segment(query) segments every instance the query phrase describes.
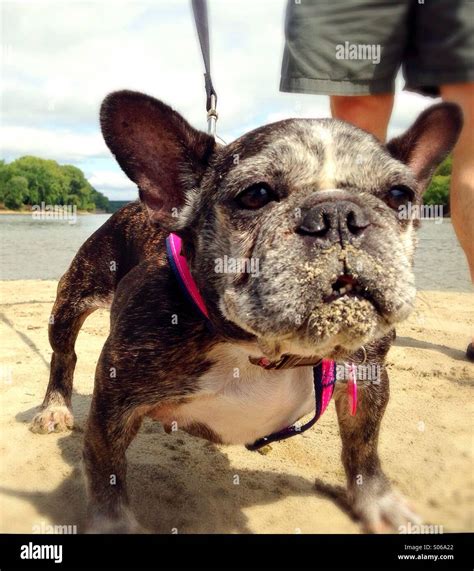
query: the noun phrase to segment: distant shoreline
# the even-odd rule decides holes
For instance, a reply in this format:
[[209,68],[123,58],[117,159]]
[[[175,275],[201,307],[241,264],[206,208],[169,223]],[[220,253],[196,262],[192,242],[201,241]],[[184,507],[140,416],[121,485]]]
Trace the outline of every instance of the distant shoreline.
[[[10,216],[6,215],[0,218],[0,257],[2,261],[0,277],[7,280],[22,279],[58,279],[68,268],[75,254],[88,238],[109,218],[112,214],[94,215],[82,214],[71,224],[68,219],[43,218],[35,218],[33,213],[22,211]],[[473,293],[464,255],[457,240],[450,219],[443,219],[441,225],[435,221],[423,221],[417,233],[419,243],[415,255],[415,276],[418,289],[426,291],[459,291]]]
[[[32,214],[32,210],[14,210],[0,209],[0,215],[28,215]],[[94,215],[113,214],[113,212],[108,212],[101,210],[91,212],[89,211],[77,210],[77,214],[83,216],[90,215]],[[443,217],[443,220],[451,221],[451,217],[449,215]],[[421,222],[431,221],[432,220],[426,219]]]
[[[34,211],[30,210],[15,210],[1,209],[0,211],[0,215],[32,215]],[[110,213],[105,212],[107,211],[99,210],[91,212],[89,211],[77,210],[77,214],[80,215],[85,215],[108,214],[112,214]]]

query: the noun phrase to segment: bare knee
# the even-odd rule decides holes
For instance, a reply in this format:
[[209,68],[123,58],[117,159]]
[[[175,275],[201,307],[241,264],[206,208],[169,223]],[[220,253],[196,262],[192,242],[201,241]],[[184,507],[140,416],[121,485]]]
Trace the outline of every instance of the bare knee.
[[331,111],[333,117],[346,121],[373,134],[383,142],[386,137],[387,129],[393,106],[394,99],[393,94],[376,94],[378,95],[356,96],[331,96]]
[[474,83],[466,83],[442,86],[441,93],[444,100],[457,103],[463,111],[464,121],[463,129],[453,153],[453,167],[451,181],[450,199],[452,222],[458,238],[468,260],[472,280],[474,283],[474,150]]
[[472,118],[472,113],[474,109],[474,82],[470,82],[468,83],[460,83],[441,86],[440,90],[443,100],[455,102],[461,106],[465,115],[464,119],[470,119],[466,116],[466,112]]
[[471,170],[474,164],[474,154],[473,150],[474,144],[474,83],[466,83],[462,84],[453,84],[440,87],[443,100],[456,103],[462,108],[464,125],[457,144],[453,153],[454,161],[454,170],[460,172],[454,172],[454,176],[461,176],[463,170],[466,174],[462,178],[468,180],[472,180],[472,174]]

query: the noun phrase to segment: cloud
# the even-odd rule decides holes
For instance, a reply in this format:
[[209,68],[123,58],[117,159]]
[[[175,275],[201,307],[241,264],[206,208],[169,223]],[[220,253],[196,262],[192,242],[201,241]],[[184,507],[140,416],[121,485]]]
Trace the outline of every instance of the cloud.
[[[104,0],[92,2],[42,2],[36,3],[4,2],[4,42],[5,50],[3,69],[5,80],[2,94],[4,114],[6,123],[37,125],[48,128],[52,120],[63,125],[98,127],[97,119],[100,102],[107,93],[115,89],[130,88],[149,92],[173,103],[188,113],[204,96],[202,90],[202,71],[188,3],[183,1],[135,2],[112,2]],[[190,99],[189,85],[196,86],[194,93],[200,95]]]
[[53,159],[59,162],[72,162],[76,163],[87,158],[98,157],[108,157],[109,153],[102,138],[100,133],[82,134],[67,129],[51,130],[32,127],[16,126],[5,126],[2,130],[0,145],[5,156],[11,158],[30,154],[49,159]]
[[113,200],[127,200],[137,198],[138,194],[135,184],[129,180],[123,172],[118,170],[101,170],[103,171],[98,171],[89,176],[88,179],[92,186]]
[[[90,159],[109,158],[101,172],[118,173],[113,160],[101,139],[98,117],[101,101],[107,93],[116,89],[129,88],[149,93],[171,104],[195,126],[204,129],[206,125],[203,65],[188,0],[142,0],[132,1],[97,0],[86,2],[71,1],[67,2],[3,2],[2,118],[4,129],[3,156],[9,159],[24,154],[36,154],[64,162],[73,162],[85,170],[89,169]],[[213,77],[218,94],[218,133],[228,142],[260,124],[289,117],[320,117],[329,115],[328,97],[288,94],[278,92],[283,44],[285,0],[210,0],[209,5]],[[398,94],[390,130],[391,135],[401,132],[430,101],[413,94]],[[113,188],[102,178],[100,184],[111,192],[124,193],[124,188],[119,185]]]
[[88,180],[91,184],[97,188],[107,189],[128,190],[135,187],[134,183],[130,181],[124,173],[115,171],[100,171],[91,175]]

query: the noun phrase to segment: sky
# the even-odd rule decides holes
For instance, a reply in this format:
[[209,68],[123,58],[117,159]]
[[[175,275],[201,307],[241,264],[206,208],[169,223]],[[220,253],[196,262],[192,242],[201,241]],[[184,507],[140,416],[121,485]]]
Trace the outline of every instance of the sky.
[[[121,171],[101,138],[98,117],[101,101],[109,92],[124,88],[145,92],[173,106],[195,127],[206,130],[206,119],[202,61],[189,0],[66,0],[50,2],[46,0],[12,1],[1,0],[1,157],[8,161],[29,154],[79,166],[92,185],[113,200],[134,199],[137,195],[136,187]],[[227,143],[259,125],[291,117],[329,117],[329,104],[326,96],[288,94],[279,92],[280,69],[284,42],[284,15],[286,0],[209,0],[212,71],[214,85],[218,94],[218,135]],[[388,135],[395,135],[403,131],[432,100],[400,90],[404,82],[398,77],[396,103]]]

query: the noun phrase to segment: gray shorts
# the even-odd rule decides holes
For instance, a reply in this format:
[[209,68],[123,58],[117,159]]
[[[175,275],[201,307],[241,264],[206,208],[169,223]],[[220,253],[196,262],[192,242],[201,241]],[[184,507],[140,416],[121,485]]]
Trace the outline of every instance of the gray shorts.
[[285,29],[286,41],[283,59],[280,91],[289,92],[340,95],[362,95],[393,92],[396,75],[401,65],[406,82],[405,89],[433,96],[439,95],[439,85],[474,81],[474,0],[288,0]]

